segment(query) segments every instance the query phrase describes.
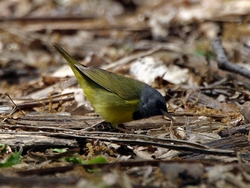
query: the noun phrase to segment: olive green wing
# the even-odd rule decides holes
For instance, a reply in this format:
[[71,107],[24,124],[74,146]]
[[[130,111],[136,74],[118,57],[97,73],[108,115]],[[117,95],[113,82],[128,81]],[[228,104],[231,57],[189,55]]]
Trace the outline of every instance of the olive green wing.
[[83,75],[87,77],[95,83],[104,89],[119,96],[122,99],[130,101],[133,100],[139,100],[141,91],[145,85],[145,83],[129,78],[116,74],[100,69],[95,68],[91,67],[87,67],[82,65],[78,62],[72,57],[62,48],[58,45],[54,43],[54,46],[59,53],[66,59],[77,78],[80,85],[85,90],[87,89],[83,87],[86,87],[87,83],[84,78]]
[[145,83],[129,78],[116,74],[100,69],[95,68],[91,67],[87,67],[77,64],[75,64],[76,68],[86,76],[94,82],[105,89],[113,93],[118,95],[121,98],[125,100],[139,100],[141,91],[145,85]]

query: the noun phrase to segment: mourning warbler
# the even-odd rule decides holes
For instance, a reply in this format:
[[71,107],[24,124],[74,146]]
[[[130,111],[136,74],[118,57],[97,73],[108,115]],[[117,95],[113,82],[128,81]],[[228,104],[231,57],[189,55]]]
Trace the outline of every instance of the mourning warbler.
[[90,67],[85,66],[79,63],[57,44],[54,44],[54,46],[59,53],[64,57],[70,66],[75,75],[77,79],[79,84],[83,89],[87,99],[91,104],[96,112],[101,115],[103,119],[111,123],[115,127],[119,124],[133,120],[136,120],[162,114],[167,115],[171,119],[172,119],[171,115],[168,113],[165,100],[159,92],[148,85],[140,81],[109,72],[101,69]]

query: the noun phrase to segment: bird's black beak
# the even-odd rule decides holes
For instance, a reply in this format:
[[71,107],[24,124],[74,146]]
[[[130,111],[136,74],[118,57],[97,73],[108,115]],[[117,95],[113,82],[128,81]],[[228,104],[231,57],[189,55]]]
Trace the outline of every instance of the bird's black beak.
[[163,110],[161,110],[162,114],[167,116],[170,120],[174,121],[174,120],[170,113],[167,112]]

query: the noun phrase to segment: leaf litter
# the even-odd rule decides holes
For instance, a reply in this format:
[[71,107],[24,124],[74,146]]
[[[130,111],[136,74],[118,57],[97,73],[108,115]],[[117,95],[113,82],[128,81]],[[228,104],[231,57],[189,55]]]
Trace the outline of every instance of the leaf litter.
[[[166,187],[248,187],[250,183],[249,172],[249,98],[250,83],[248,74],[249,48],[249,3],[245,1],[187,1],[126,1],[86,1],[82,0],[68,1],[9,1],[5,0],[0,2],[0,55],[0,89],[1,93],[0,100],[0,143],[7,146],[11,150],[0,149],[1,164],[15,154],[15,150],[19,147],[18,163],[0,169],[0,185],[19,187],[22,186],[37,187],[51,186],[56,187]],[[71,77],[70,69],[53,48],[53,43],[59,43],[75,58],[83,64],[102,68],[147,82],[162,93],[175,120],[171,122],[162,115],[123,124],[128,133],[122,133],[114,130],[96,114],[80,92],[76,79]]]

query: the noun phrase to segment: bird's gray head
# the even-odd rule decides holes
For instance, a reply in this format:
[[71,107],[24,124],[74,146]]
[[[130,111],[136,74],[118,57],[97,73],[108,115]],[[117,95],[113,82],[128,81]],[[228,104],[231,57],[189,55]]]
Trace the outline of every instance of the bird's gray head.
[[162,115],[164,113],[161,111],[168,113],[167,111],[166,102],[162,95],[156,90],[149,86],[145,84],[145,85],[141,93],[140,99],[140,103],[137,109],[133,114],[133,119],[136,120],[149,117],[158,115]]

